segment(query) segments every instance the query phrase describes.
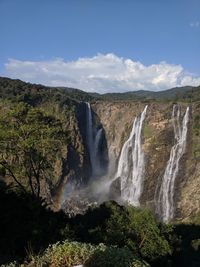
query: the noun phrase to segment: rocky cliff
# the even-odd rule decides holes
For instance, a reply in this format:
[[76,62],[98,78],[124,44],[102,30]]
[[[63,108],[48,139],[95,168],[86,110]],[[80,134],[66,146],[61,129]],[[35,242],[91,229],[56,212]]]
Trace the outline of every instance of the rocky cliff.
[[[6,78],[0,78],[0,108],[3,121],[6,114],[21,103],[29,106],[32,111],[37,110],[60,121],[66,136],[66,141],[62,143],[61,150],[52,157],[48,158],[51,168],[49,176],[41,182],[41,196],[50,196],[54,202],[54,208],[58,209],[66,195],[65,191],[68,186],[68,193],[71,193],[69,185],[79,189],[93,182],[98,186],[98,181],[104,176],[103,183],[110,181],[115,177],[119,158],[123,145],[130,135],[134,118],[139,115],[148,103],[148,107],[142,130],[141,139],[145,160],[143,188],[140,200],[141,206],[151,208],[155,213],[156,207],[156,195],[158,190],[169,159],[171,150],[175,142],[174,132],[172,120],[172,111],[175,101],[181,108],[182,119],[187,106],[190,106],[186,148],[180,159],[178,173],[175,180],[174,194],[175,206],[175,219],[180,220],[188,220],[195,214],[200,213],[200,96],[200,88],[177,88],[158,93],[154,93],[145,91],[132,93],[104,95],[92,94],[69,88],[50,88],[40,85],[34,85]],[[94,142],[97,132],[102,134],[97,138],[99,143],[94,145],[94,152],[88,144],[88,113],[86,101],[90,101],[92,116],[92,129],[91,134]],[[91,165],[94,155],[98,157],[100,164],[103,168],[101,175],[95,175]],[[16,161],[15,167],[20,179],[27,181],[27,177],[22,177],[20,162]],[[8,155],[8,151],[0,149],[1,156],[8,156],[8,163],[13,163],[13,155]],[[8,176],[3,168],[0,168],[0,176],[9,180]],[[2,134],[7,141],[5,131],[9,131],[4,122]],[[115,183],[116,194],[120,194],[119,184]],[[87,197],[91,194],[90,188],[86,187]],[[1,137],[0,143],[3,148],[5,143]],[[114,96],[115,101],[111,100]]]
[[[141,198],[141,205],[150,208],[155,211],[156,202],[155,197],[170,155],[171,148],[175,142],[174,138],[172,121],[171,120],[173,103],[169,103],[149,102],[148,109],[143,130],[143,147],[145,155],[145,174],[143,188],[143,192]],[[200,104],[190,104],[190,117],[188,126],[187,143],[186,150],[181,160],[178,174],[175,183],[175,195],[176,211],[175,216],[178,220],[186,219],[200,211],[200,189],[199,185],[200,179],[200,151],[199,118]],[[93,103],[92,108],[99,118],[105,130],[108,145],[108,149],[110,168],[110,176],[114,175],[121,149],[124,143],[128,138],[131,130],[134,118],[143,110],[146,103],[137,102],[97,102]],[[179,103],[183,114],[188,104],[186,103]]]

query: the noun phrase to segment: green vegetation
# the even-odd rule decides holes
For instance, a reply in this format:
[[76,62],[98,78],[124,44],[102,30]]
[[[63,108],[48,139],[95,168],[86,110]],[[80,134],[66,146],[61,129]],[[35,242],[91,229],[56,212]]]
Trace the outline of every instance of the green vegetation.
[[11,107],[10,110],[5,110],[0,116],[0,161],[1,171],[3,172],[17,183],[23,191],[30,190],[32,194],[38,197],[40,196],[40,185],[42,179],[49,180],[53,180],[53,166],[55,163],[56,156],[60,153],[63,143],[67,144],[66,134],[62,128],[62,123],[53,116],[49,116],[37,108],[33,108],[27,104],[20,103]]
[[197,214],[193,216],[192,215],[190,219],[192,223],[196,225],[200,225],[200,213]]
[[92,242],[96,244],[100,243],[104,243],[108,245],[114,245],[123,247],[127,247],[135,254],[151,262],[163,257],[171,253],[171,249],[163,233],[152,214],[147,210],[136,209],[130,206],[126,207],[120,206],[112,202],[104,203],[98,208],[90,210],[83,216],[77,216],[72,220],[74,227],[74,231],[77,235],[77,238],[83,242]]
[[198,136],[200,135],[200,115],[196,115],[194,118],[193,129],[195,135]]
[[81,169],[83,165],[83,151],[82,138],[78,124],[77,117],[82,115],[77,114],[77,110],[84,110],[81,103],[68,96],[70,92],[66,93],[63,89],[50,88],[40,85],[34,85],[17,80],[13,80],[6,78],[0,78],[0,175],[8,183],[21,188],[25,192],[30,192],[39,198],[40,194],[44,196],[44,189],[47,193],[58,187],[66,177],[70,170],[75,169],[77,179],[86,179],[81,173]]
[[[72,218],[62,212],[53,212],[42,197],[42,188],[49,184],[51,190],[57,184],[54,166],[57,164],[63,171],[61,179],[76,165],[77,172],[81,173],[79,164],[83,161],[83,150],[78,127],[83,128],[85,122],[81,118],[79,127],[77,117],[81,116],[83,104],[78,101],[125,100],[149,102],[152,98],[156,101],[177,101],[194,102],[200,99],[200,88],[177,88],[158,93],[144,91],[102,95],[94,94],[89,94],[80,90],[69,88],[50,88],[40,85],[34,85],[15,80],[0,77],[0,201],[0,264],[14,262],[8,266],[18,266],[22,264],[29,267],[50,266],[72,266],[76,264],[83,264],[87,267],[94,266],[125,267],[156,266],[171,267],[175,266],[192,267],[199,266],[200,258],[200,223],[199,216],[194,217],[192,224],[165,225],[158,222],[149,210],[120,205],[114,202],[107,202],[97,207],[90,208],[84,215],[78,215]],[[200,129],[200,118],[197,113],[194,117],[193,132],[198,137]],[[144,130],[145,138],[153,135],[151,128],[145,124]],[[57,158],[61,159],[58,165]]]
[[198,113],[198,108],[197,106],[196,115],[194,115],[193,120],[192,130],[193,138],[192,148],[194,156],[195,159],[199,159],[200,157],[200,145],[199,141],[200,131],[200,115]]
[[0,77],[0,98],[7,99],[13,102],[24,102],[30,105],[35,106],[40,105],[48,101],[52,101],[57,102],[61,105],[66,104],[73,104],[75,100],[84,101],[91,101],[94,97],[87,93],[83,91],[75,89],[69,88],[57,88],[42,86],[44,85],[25,83],[23,81]]
[[144,134],[144,138],[150,138],[154,136],[154,129],[149,125],[148,125],[145,121],[143,130]]
[[19,262],[25,262],[25,266],[73,266],[73,264],[85,263],[85,266],[116,266],[148,266],[144,264],[147,262],[152,266],[188,266],[195,267],[200,261],[199,247],[200,233],[200,225],[196,224],[180,224],[173,226],[158,223],[153,216],[148,210],[139,209],[129,206],[125,207],[121,206],[114,202],[108,202],[94,208],[89,209],[85,215],[78,215],[74,218],[70,218],[61,212],[55,213],[45,207],[44,202],[28,194],[20,192],[15,193],[8,187],[0,183],[0,212],[1,216],[0,225],[1,232],[0,245],[0,263],[5,263],[16,260],[18,263],[9,266],[19,266]]
[[57,243],[48,247],[45,251],[42,256],[37,256],[32,258],[30,262],[27,266],[31,267],[34,266],[55,266],[62,267],[69,266],[69,267],[82,264],[86,267],[108,267],[112,266],[119,267],[144,267],[149,265],[143,261],[136,259],[128,248],[118,248],[112,246],[108,247],[103,244],[100,244],[95,246],[90,244],[74,242],[70,242],[66,240],[66,241]]
[[75,100],[84,101],[122,101],[141,101],[147,103],[150,101],[162,101],[166,102],[172,101],[179,102],[195,102],[200,100],[200,86],[196,87],[187,86],[174,88],[159,92],[155,92],[144,90],[135,91],[131,92],[119,93],[108,93],[104,94],[92,93],[87,93],[83,91],[77,89],[64,87],[58,87],[56,88],[33,84],[23,82],[19,80],[14,80],[7,78],[0,77],[0,97],[8,99],[12,101],[22,101],[32,105],[37,105],[42,103],[50,99],[62,103]]

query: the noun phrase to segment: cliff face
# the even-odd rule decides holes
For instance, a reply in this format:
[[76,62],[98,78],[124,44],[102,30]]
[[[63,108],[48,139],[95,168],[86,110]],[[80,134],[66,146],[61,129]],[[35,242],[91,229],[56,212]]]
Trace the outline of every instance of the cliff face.
[[[95,146],[96,142],[92,142],[94,149],[93,154],[99,161],[100,165],[104,167],[104,173],[111,178],[115,177],[119,157],[123,145],[130,135],[134,118],[140,114],[146,105],[144,101],[149,102],[147,113],[142,130],[142,144],[145,156],[145,170],[143,192],[140,200],[141,206],[148,206],[155,211],[155,197],[169,159],[171,148],[175,144],[174,131],[171,118],[173,101],[190,101],[190,115],[188,127],[186,150],[180,161],[178,174],[175,181],[175,188],[176,218],[186,220],[194,214],[200,212],[200,107],[200,88],[176,88],[156,93],[144,91],[121,94],[112,94],[104,95],[92,94],[69,88],[48,88],[44,86],[28,84],[18,80],[13,80],[6,78],[0,78],[0,109],[2,115],[20,103],[28,104],[33,109],[41,109],[45,114],[59,119],[66,134],[67,141],[60,141],[61,145],[57,150],[55,156],[51,154],[48,158],[51,168],[47,168],[48,173],[41,182],[41,195],[54,200],[56,206],[61,203],[66,186],[70,181],[78,187],[87,184],[91,177],[96,181],[92,171],[91,163],[93,159],[88,148],[87,131],[88,124],[87,119],[87,105],[83,101],[93,101],[92,108],[92,131],[93,138],[99,134],[98,150]],[[15,164],[17,174],[26,187],[28,177],[21,175],[21,164]],[[7,173],[4,168],[0,168],[0,178],[5,179],[8,183],[13,181]],[[180,104],[183,115],[188,104],[185,102]],[[12,154],[7,156],[12,165],[13,159]],[[119,179],[114,186],[119,190]],[[1,137],[3,149],[5,143]],[[114,97],[116,102],[111,101]],[[149,98],[158,100],[149,100]],[[7,155],[9,151],[5,150]]]
[[[62,157],[57,158],[56,162],[54,166],[54,175],[55,179],[54,183],[50,186],[51,190],[50,194],[53,201],[53,208],[56,210],[60,209],[62,203],[64,199],[66,186],[68,184],[73,184],[73,186],[79,187],[80,185],[84,185],[88,180],[90,176],[91,171],[88,152],[87,153],[86,136],[86,107],[85,103],[78,103],[78,102],[73,105],[71,112],[69,112],[69,105],[65,105],[61,108],[55,106],[51,112],[58,115],[62,117],[63,126],[66,130],[69,137],[67,144],[64,145],[62,151]],[[47,195],[45,191],[43,195]],[[46,109],[46,107],[43,108]]]
[[[105,132],[99,119],[97,115],[96,115],[91,108],[91,115],[92,119],[91,126],[91,137],[93,140],[93,147],[95,144],[95,135],[97,135],[98,129],[103,129],[100,138],[99,136],[98,148],[96,152],[94,147],[93,148],[94,152],[92,156],[94,157],[98,157],[99,175],[97,170],[94,175],[92,168],[92,160],[89,149],[88,142],[88,107],[87,103],[81,102],[76,102],[71,113],[65,111],[70,107],[66,105],[58,114],[62,114],[64,121],[65,127],[68,132],[69,139],[67,145],[63,149],[62,157],[58,158],[54,169],[55,173],[56,182],[52,186],[51,195],[53,200],[53,204],[56,209],[60,209],[62,202],[70,195],[71,189],[69,194],[65,196],[65,192],[66,188],[74,187],[76,189],[80,189],[89,183],[91,178],[96,179],[100,176],[104,175],[107,171],[108,160],[107,151],[107,144],[105,136]],[[96,170],[98,167],[96,166]]]
[[[171,149],[175,142],[174,137],[173,127],[171,119],[173,104],[156,102],[158,103],[149,103],[146,117],[143,129],[143,147],[145,155],[145,172],[143,190],[140,202],[142,206],[146,206],[155,211],[155,196],[161,182],[167,162],[169,159]],[[199,118],[200,104],[194,104],[190,106],[190,118],[188,126],[187,143],[186,150],[180,162],[180,168],[175,183],[175,196],[176,210],[175,217],[178,219],[186,219],[192,215],[200,212],[200,189],[199,185],[200,179],[200,153]],[[109,160],[110,164],[110,173],[111,177],[115,173],[120,152],[124,143],[128,138],[131,131],[134,118],[141,113],[144,108],[145,104],[133,102],[96,102],[91,106],[99,118],[105,130],[108,147]],[[184,113],[188,104],[181,104],[182,113]]]
[[180,188],[179,192],[180,196],[177,204],[178,214],[186,220],[194,214],[199,213],[200,209],[200,151],[200,122],[199,118],[200,110],[200,106],[197,102],[197,104],[192,105],[192,110],[188,140],[187,150],[183,160],[185,160],[185,173],[183,170],[180,175],[182,179],[180,179]]
[[[61,120],[64,128],[68,137],[67,143],[64,143],[58,157],[54,161],[52,180],[46,182],[42,180],[41,189],[41,195],[53,200],[53,206],[56,210],[60,208],[65,196],[65,192],[66,186],[72,183],[78,188],[87,185],[88,181],[98,179],[92,175],[91,158],[88,147],[87,132],[88,121],[87,120],[88,112],[86,103],[76,101],[72,103],[65,102],[62,106],[57,103],[50,103],[46,102],[39,107],[47,113],[56,117]],[[142,130],[142,147],[144,151],[145,161],[145,168],[142,194],[140,200],[141,207],[148,207],[155,212],[156,208],[156,198],[166,166],[170,156],[171,149],[175,142],[174,133],[171,116],[172,116],[173,103],[156,102],[150,101],[148,107]],[[102,129],[102,135],[99,141],[98,147],[99,159],[104,168],[103,175],[107,172],[107,179],[111,179],[115,177],[118,162],[121,150],[123,145],[129,136],[133,125],[134,118],[140,114],[144,109],[146,103],[129,101],[107,102],[109,101],[94,102],[91,106],[92,117],[93,139],[99,130]],[[178,174],[175,181],[175,218],[178,220],[189,220],[191,216],[200,212],[200,141],[200,104],[190,104],[190,111],[188,127],[186,150],[180,161]],[[117,180],[114,186],[114,191],[120,196],[120,184]],[[181,120],[188,104],[186,103],[179,103],[182,110],[182,115]]]

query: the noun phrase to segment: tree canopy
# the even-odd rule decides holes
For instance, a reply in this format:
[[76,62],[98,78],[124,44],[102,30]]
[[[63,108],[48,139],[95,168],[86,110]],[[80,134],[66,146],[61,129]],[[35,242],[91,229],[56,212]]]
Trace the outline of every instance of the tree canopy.
[[46,181],[51,180],[53,171],[52,167],[55,161],[56,157],[60,152],[64,139],[66,139],[66,134],[63,129],[61,121],[52,116],[45,114],[41,109],[32,107],[25,103],[22,102],[13,106],[9,109],[5,109],[0,115],[0,159],[1,173],[8,176],[15,181],[20,188],[24,191],[28,188],[35,195],[39,197],[40,193],[40,183],[41,179],[45,179]]

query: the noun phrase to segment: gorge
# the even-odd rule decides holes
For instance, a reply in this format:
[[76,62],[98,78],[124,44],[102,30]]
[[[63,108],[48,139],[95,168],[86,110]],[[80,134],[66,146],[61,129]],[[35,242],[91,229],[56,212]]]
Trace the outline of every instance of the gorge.
[[[2,77],[0,91],[2,99],[1,104],[1,110],[8,110],[10,98],[14,103],[28,103],[32,110],[39,109],[43,112],[60,120],[68,141],[60,141],[61,148],[52,155],[51,164],[51,178],[41,180],[40,193],[54,203],[55,209],[59,209],[71,196],[76,197],[76,201],[86,199],[90,202],[101,203],[105,200],[114,200],[120,203],[128,203],[134,206],[146,207],[151,210],[161,221],[168,222],[175,220],[187,221],[200,212],[200,189],[198,185],[200,181],[200,107],[198,97],[199,88],[187,88],[177,97],[177,88],[170,90],[169,97],[167,91],[163,92],[160,99],[157,93],[155,100],[155,94],[145,96],[145,91],[141,100],[141,93],[132,95],[127,100],[127,94],[123,95],[118,99],[112,101],[109,96],[101,96],[89,94],[75,89],[49,89],[40,85],[32,85]],[[5,173],[1,171],[1,176],[9,183],[12,179]],[[8,162],[13,163],[13,156],[8,156]],[[13,98],[15,94],[19,96],[17,101]],[[7,89],[13,87],[11,92]]]
[[[118,193],[121,196],[114,196],[123,202],[127,202],[134,206],[146,206],[155,212],[161,221],[168,222],[174,219],[174,217],[179,216],[176,207],[176,201],[180,201],[179,190],[176,179],[177,176],[180,180],[180,175],[187,169],[182,160],[187,147],[187,136],[189,120],[189,107],[181,107],[186,110],[184,117],[182,117],[179,105],[171,105],[172,118],[170,118],[170,106],[164,106],[167,110],[166,118],[163,122],[161,118],[164,114],[159,113],[158,108],[165,112],[160,105],[152,106],[150,103],[148,110],[146,105],[143,111],[141,109],[141,114],[136,114],[131,132],[128,141],[116,140],[116,136],[113,136],[109,149],[109,158],[115,162],[115,168],[116,172],[114,181],[120,178]],[[159,142],[163,137],[168,140],[164,146],[164,151],[161,150]],[[151,118],[153,111],[159,118],[159,122],[155,123],[155,116],[153,123]],[[121,149],[115,144],[115,142],[121,142]],[[172,129],[174,129],[174,142],[172,135]],[[130,130],[130,125],[126,124],[125,131],[127,126]],[[184,186],[183,181],[178,185]],[[95,106],[93,108],[101,108],[101,106]],[[137,110],[132,104],[128,104]],[[162,175],[162,183],[159,182]],[[145,123],[145,116],[147,116],[147,120]],[[155,185],[150,188],[151,183]],[[123,112],[121,107],[119,112]],[[108,129],[109,134],[112,130]],[[169,154],[169,160],[166,159]],[[124,105],[120,103],[116,105]],[[110,120],[106,123],[110,124]],[[156,157],[156,161],[152,160]],[[118,115],[113,113],[113,116]],[[167,154],[165,149],[168,149]],[[155,176],[155,169],[157,172]],[[96,105],[102,105],[100,103]]]

